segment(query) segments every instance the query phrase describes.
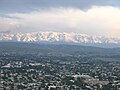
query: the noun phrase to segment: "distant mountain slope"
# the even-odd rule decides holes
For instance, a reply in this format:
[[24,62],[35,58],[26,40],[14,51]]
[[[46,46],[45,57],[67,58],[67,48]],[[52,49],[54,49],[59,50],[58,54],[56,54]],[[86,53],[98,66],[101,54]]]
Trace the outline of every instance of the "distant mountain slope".
[[23,56],[21,57],[29,57],[27,56],[32,57],[33,55],[33,57],[50,56],[58,56],[62,57],[64,56],[77,57],[77,59],[79,59],[85,57],[93,59],[94,58],[109,58],[106,60],[113,59],[120,60],[120,48],[102,48],[86,46],[74,45],[69,45],[57,44],[59,45],[53,44],[45,44],[29,43],[23,43],[7,42],[0,42],[0,57],[6,57],[10,56],[14,57],[18,56],[17,57]]
[[8,33],[0,33],[0,41],[11,41],[26,42],[60,42],[71,43],[86,44],[119,44],[120,46],[120,38],[113,38],[101,36],[91,36],[84,34],[72,33],[74,32],[69,33],[63,32],[64,33],[56,32],[33,32],[29,33],[14,33],[16,34]]

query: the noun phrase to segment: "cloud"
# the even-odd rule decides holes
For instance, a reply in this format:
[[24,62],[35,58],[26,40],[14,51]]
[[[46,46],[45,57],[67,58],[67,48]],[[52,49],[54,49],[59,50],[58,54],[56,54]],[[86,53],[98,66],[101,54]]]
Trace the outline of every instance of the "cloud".
[[[23,18],[20,22],[23,29],[25,28],[28,32],[30,30],[31,31],[47,30],[62,31],[74,31],[83,33],[98,34],[98,33],[105,34],[109,34],[109,35],[115,31],[119,32],[120,26],[119,27],[120,20],[119,15],[120,17],[120,9],[112,7],[101,7],[95,6],[93,7],[87,11],[79,10],[81,9],[67,8],[57,8],[46,11],[34,12],[27,14],[15,14],[12,16],[16,16],[22,18]],[[29,30],[27,30],[28,28]]]
[[[85,11],[81,9],[75,8],[53,8],[45,10],[35,11],[34,11],[30,13],[15,13],[9,14],[9,16],[14,17],[22,18],[17,20],[12,19],[4,22],[8,24],[3,25],[3,23],[1,26],[5,27],[5,26],[9,28],[10,27],[12,27],[13,30],[17,32],[24,32],[41,31],[50,31],[67,32],[75,32],[84,33],[92,35],[100,35],[115,36],[119,37],[120,35],[120,9],[115,7],[107,6],[93,6],[93,7]],[[18,28],[14,30],[13,27],[16,27],[19,23],[19,28]],[[11,23],[13,24],[10,24]]]
[[0,18],[0,32],[3,32],[15,30],[18,26],[19,28],[19,26],[18,22],[12,19],[4,18]]
[[96,6],[112,6],[119,7],[120,4],[120,0],[0,0],[0,12],[5,13],[17,12],[21,13],[20,12],[24,13],[33,11],[37,9],[53,8],[64,7],[64,8],[68,7],[72,7],[82,9],[88,9],[95,5]]

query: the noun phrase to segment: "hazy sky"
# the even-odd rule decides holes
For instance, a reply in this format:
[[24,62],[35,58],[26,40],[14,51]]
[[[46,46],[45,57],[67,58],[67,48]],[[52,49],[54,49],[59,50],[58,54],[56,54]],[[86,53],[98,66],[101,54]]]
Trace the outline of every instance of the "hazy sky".
[[76,32],[88,34],[93,35],[98,35],[115,36],[120,37],[120,0],[0,0],[0,32],[8,31],[17,32],[29,32],[44,31],[48,31],[67,32]]

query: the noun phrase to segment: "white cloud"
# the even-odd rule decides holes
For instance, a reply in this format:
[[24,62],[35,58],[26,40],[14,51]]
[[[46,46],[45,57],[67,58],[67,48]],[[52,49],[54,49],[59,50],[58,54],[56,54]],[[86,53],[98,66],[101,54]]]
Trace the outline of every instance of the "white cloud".
[[[43,10],[37,11],[35,11],[31,13],[27,13],[21,14],[20,13],[8,14],[11,16],[15,16],[21,18],[23,19],[18,19],[18,21],[20,25],[19,31],[17,32],[24,31],[28,31],[26,32],[33,31],[56,31],[63,32],[61,31],[70,32],[77,32],[90,34],[103,35],[120,36],[120,9],[118,8],[106,6],[94,6],[86,11],[84,11],[79,9],[73,8],[53,8],[48,10],[42,11]],[[6,26],[11,26],[11,24],[9,25]],[[13,21],[14,23],[14,20]]]
[[2,18],[0,18],[0,31],[10,31],[17,28],[18,26],[19,28],[19,26],[18,22],[12,19]]

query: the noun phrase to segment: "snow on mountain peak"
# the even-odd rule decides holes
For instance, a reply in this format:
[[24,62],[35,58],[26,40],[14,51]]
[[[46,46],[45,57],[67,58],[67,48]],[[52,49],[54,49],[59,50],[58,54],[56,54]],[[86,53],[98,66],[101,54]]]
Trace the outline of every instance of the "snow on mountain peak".
[[101,36],[90,36],[86,34],[82,34],[70,32],[69,33],[67,32],[46,32],[48,31],[44,32],[40,31],[41,32],[37,32],[23,33],[0,33],[0,41],[11,41],[26,42],[43,42],[41,41],[48,42],[65,42],[80,43],[88,43],[92,44],[101,43],[112,43],[116,44],[120,43],[120,39],[118,38],[113,38]]

